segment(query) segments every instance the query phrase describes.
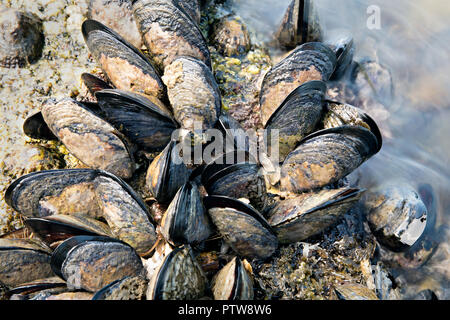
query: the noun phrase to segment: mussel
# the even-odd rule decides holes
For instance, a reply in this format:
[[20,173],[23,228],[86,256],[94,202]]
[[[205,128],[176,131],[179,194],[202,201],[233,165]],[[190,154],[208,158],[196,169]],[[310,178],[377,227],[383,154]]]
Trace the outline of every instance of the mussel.
[[250,50],[251,46],[251,41],[249,32],[239,16],[229,15],[222,18],[214,25],[212,33],[212,40],[219,53],[226,56],[231,56],[244,54]]
[[214,224],[223,238],[238,255],[252,259],[258,259],[263,260],[268,258],[274,253],[278,246],[278,243],[276,235],[272,228],[260,213],[251,207],[236,199],[224,196],[209,196],[204,199],[205,205]]
[[352,35],[348,31],[337,29],[339,30],[334,30],[327,35],[327,39],[323,42],[334,51],[337,59],[336,65],[336,69],[331,77],[332,80],[337,80],[341,78],[346,72],[352,64],[355,49]]
[[67,282],[68,287],[74,289],[83,289],[92,292],[96,292],[110,283],[128,276],[134,276],[141,275],[143,271],[143,266],[140,258],[133,248],[121,241],[107,237],[93,236],[76,236],[66,240],[57,247],[53,253],[51,259],[51,266],[53,271]]
[[202,298],[205,293],[208,285],[206,277],[196,260],[193,254],[191,247],[187,246],[176,248],[165,258],[158,269],[154,273],[147,290],[147,300],[190,300]]
[[19,67],[23,67],[38,60],[41,55],[44,44],[44,37],[42,29],[42,22],[36,15],[26,12],[19,11],[11,8],[0,7],[0,67],[12,68]]
[[249,265],[246,260],[242,261],[237,257],[236,257],[222,268],[214,278],[212,284],[212,290],[215,300],[252,300],[254,296],[253,282],[251,274],[246,268],[245,263],[248,267]]
[[356,169],[365,161],[378,152],[379,148],[379,143],[377,137],[370,131],[362,127],[346,125],[334,128],[320,130],[306,137],[300,141],[296,149],[289,154],[283,163],[281,170],[281,178],[280,182],[282,190],[298,193],[322,187],[338,181]]
[[150,61],[137,49],[112,30],[99,22],[94,20],[87,20],[83,22],[82,30],[85,41],[90,51],[100,65],[105,74],[117,89],[130,91],[150,97],[164,98],[165,94],[165,89],[159,76]]
[[103,288],[96,292],[92,298],[92,300],[141,300],[145,298],[146,291],[147,287],[147,280],[142,276],[127,276],[123,278],[112,282]]
[[56,294],[67,291],[68,290],[65,282],[57,276],[48,278],[35,280],[27,283],[23,283],[15,287],[8,291],[7,295],[10,296],[10,300],[24,300],[39,299],[40,296]]
[[80,76],[83,82],[88,89],[91,94],[93,95],[98,91],[100,91],[106,89],[113,89],[108,83],[96,76],[89,73],[84,73]]
[[269,216],[268,221],[277,234],[280,243],[291,243],[304,240],[321,232],[336,223],[341,215],[345,213],[358,202],[362,195],[363,190],[346,187],[338,189],[322,190],[318,192],[306,193],[299,195],[295,197],[277,202],[271,209],[268,214]]
[[174,0],[132,0],[133,11],[145,44],[155,65],[162,71],[169,65],[179,56],[188,56],[197,58],[203,61],[209,69],[211,67],[210,55],[207,43],[200,30],[197,24],[184,9],[179,6],[180,1]]
[[337,295],[340,300],[379,300],[377,296],[374,291],[360,284],[352,283],[344,283],[346,284],[336,285],[335,291]]
[[298,47],[294,50],[285,58],[273,67],[265,76],[262,84],[260,96],[261,114],[263,125],[265,125],[274,112],[292,91],[302,84],[314,80],[328,81],[334,71],[336,64],[336,57],[333,51],[324,44],[315,42],[306,43]]

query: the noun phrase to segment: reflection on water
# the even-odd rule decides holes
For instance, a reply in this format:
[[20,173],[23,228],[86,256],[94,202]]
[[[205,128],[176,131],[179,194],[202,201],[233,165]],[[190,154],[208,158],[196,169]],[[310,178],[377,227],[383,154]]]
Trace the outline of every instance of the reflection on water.
[[[444,230],[449,221],[450,196],[450,58],[450,7],[446,0],[417,0],[413,1],[403,0],[398,1],[386,0],[316,0],[314,2],[324,28],[325,34],[331,30],[341,28],[349,30],[353,35],[356,48],[355,61],[368,56],[391,69],[394,82],[396,99],[388,107],[389,115],[381,127],[389,127],[390,133],[381,152],[361,167],[360,171],[364,178],[361,182],[362,186],[368,187],[389,179],[407,180],[416,185],[427,183],[431,185],[436,195],[437,226]],[[234,0],[238,12],[263,40],[268,40],[291,0]],[[441,294],[441,298],[450,298],[448,287],[450,265],[448,244],[450,243],[448,230],[443,236],[439,253],[422,270],[414,272],[414,281],[422,277],[422,281],[437,283]],[[379,30],[369,30],[367,23],[369,16],[367,10],[373,4],[380,8],[381,26]]]

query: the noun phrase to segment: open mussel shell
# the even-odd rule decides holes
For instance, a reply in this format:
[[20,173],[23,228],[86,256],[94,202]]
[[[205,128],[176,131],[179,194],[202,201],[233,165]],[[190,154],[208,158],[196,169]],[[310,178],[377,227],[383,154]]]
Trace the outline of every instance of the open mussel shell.
[[89,167],[95,169],[103,169],[126,179],[130,178],[135,169],[135,165],[129,150],[129,143],[121,133],[112,126],[82,104],[70,98],[65,98],[58,102],[50,101],[44,104],[41,111],[44,119],[50,129],[61,141],[73,155]]
[[327,112],[323,120],[323,125],[325,129],[339,127],[345,125],[360,126],[369,130],[376,136],[378,143],[378,147],[377,152],[381,149],[382,145],[382,136],[380,131],[376,123],[369,115],[358,108],[348,104],[332,101],[327,101],[326,105]]
[[143,276],[128,276],[121,279],[112,282],[103,288],[96,292],[92,298],[92,300],[141,300],[145,299],[148,282]]
[[54,243],[78,235],[90,235],[113,236],[109,228],[106,224],[99,221],[80,214],[81,215],[54,215],[43,218],[27,218],[23,223],[42,239],[46,244],[50,246]]
[[286,11],[284,16],[274,36],[280,46],[288,48],[293,48],[300,44],[308,42],[321,41],[322,39],[322,29],[320,25],[319,19],[313,4],[314,1],[310,0],[292,0]]
[[161,232],[166,240],[173,245],[190,244],[197,244],[207,239],[213,232],[212,226],[203,204],[197,184],[193,182],[186,182],[180,189],[174,197],[161,221]]
[[308,136],[301,141],[295,150],[290,153],[281,167],[281,177],[280,182],[282,190],[296,193],[300,193],[325,186],[338,181],[352,172],[379,150],[378,141],[375,135],[370,131],[362,127],[356,126],[342,126],[334,128],[321,130]]
[[57,247],[53,253],[51,259],[51,266],[53,271],[67,282],[67,287],[75,289],[82,289],[92,292],[96,292],[110,283],[128,276],[134,276],[141,275],[143,271],[143,266],[140,258],[133,248],[119,240],[107,237],[93,236],[76,236],[66,240]]
[[280,161],[284,161],[286,157],[296,146],[302,139],[315,130],[322,117],[324,103],[323,101],[326,90],[326,84],[321,81],[310,81],[300,86],[290,93],[288,96],[273,114],[269,118],[265,126],[266,131],[265,140],[268,147],[267,151],[271,152],[272,130],[277,130],[279,137],[279,151]]
[[91,94],[93,95],[98,91],[100,91],[106,89],[112,89],[112,88],[108,83],[96,76],[89,73],[84,73],[80,76],[83,82],[88,89]]
[[50,266],[50,256],[51,252],[48,247],[38,241],[26,239],[0,239],[0,282],[10,287],[14,287],[27,282],[54,276],[54,275]]
[[194,256],[191,247],[189,245],[176,248],[167,255],[159,267],[154,273],[147,290],[147,300],[193,300],[203,297],[208,286],[206,277]]
[[44,44],[44,35],[42,29],[42,21],[35,15],[31,13],[19,11],[11,8],[2,7],[0,9],[0,67],[12,68],[19,67],[23,67],[38,60],[41,55]]
[[114,89],[98,91],[95,95],[107,121],[125,135],[130,141],[141,149],[151,152],[162,151],[166,145],[170,142],[172,132],[176,129],[177,125],[173,119],[168,109],[161,104],[157,104],[141,95]]
[[221,98],[220,91],[213,74],[210,70],[201,60],[186,56],[176,58],[170,65],[165,68],[163,80],[167,87],[168,97],[173,109],[174,117],[183,129],[193,132],[198,129],[205,130],[213,128],[221,112]]
[[[234,155],[233,159],[239,160],[237,153],[237,151],[225,154],[206,166],[202,174],[202,183],[209,195],[222,195],[238,199],[241,198],[247,198],[256,209],[261,210],[265,207],[267,195],[265,181],[259,166],[256,162],[252,162],[245,159],[241,162],[232,161],[228,162],[228,159],[231,159],[230,155]],[[243,155],[248,157],[249,155],[243,152]]]
[[192,20],[188,13],[177,4],[182,1],[172,0],[132,0],[135,17],[146,46],[155,65],[162,71],[169,65],[179,56],[189,56],[197,58],[203,61],[207,67],[211,69],[210,53],[205,39],[196,22]]
[[428,210],[417,191],[407,183],[397,183],[387,183],[382,185],[368,193],[365,198],[364,204],[366,208],[366,213],[369,226],[379,242],[389,249],[395,252],[404,251],[412,247],[421,237],[424,233],[427,224]]
[[53,133],[50,129],[45,121],[41,112],[39,111],[26,119],[23,125],[23,130],[25,134],[29,137],[34,139],[51,140],[59,140]]
[[270,209],[268,221],[274,229],[278,236],[279,243],[290,243],[302,241],[323,231],[337,222],[340,216],[347,212],[353,206],[358,202],[362,195],[363,190],[347,188],[323,190],[317,192],[305,193],[292,198],[280,201]]
[[240,256],[253,259],[254,258],[262,260],[268,258],[274,253],[278,246],[277,238],[272,228],[260,213],[251,207],[236,199],[224,196],[209,196],[204,199],[205,206],[214,224],[226,243]]
[[150,192],[159,203],[169,203],[182,185],[187,182],[191,173],[191,170],[187,168],[179,154],[179,149],[176,142],[172,140],[166,147],[153,161],[149,166],[146,177],[146,185]]
[[342,30],[335,30],[327,35],[327,39],[323,42],[332,49],[335,53],[337,61],[336,65],[336,69],[331,77],[332,80],[337,80],[341,78],[346,72],[349,67],[352,63],[355,49],[352,35],[348,31]]
[[131,1],[129,0],[90,0],[87,15],[88,19],[92,19],[100,22],[112,29],[117,31],[121,36],[138,49],[142,47],[143,42],[132,12]]
[[265,125],[273,113],[293,90],[304,83],[315,80],[328,81],[334,71],[336,64],[336,57],[333,51],[322,43],[314,42],[310,42],[299,46],[286,57],[273,67],[265,76],[262,84],[260,97],[261,113],[263,125]]
[[130,91],[147,96],[160,98],[164,98],[165,92],[164,86],[159,76],[148,59],[137,49],[112,30],[99,22],[94,20],[85,20],[82,25],[82,30],[85,41],[90,51],[100,65],[103,71],[111,82],[117,89]]
[[242,261],[237,257],[236,257],[222,268],[215,277],[212,283],[212,290],[215,300],[253,300],[254,295],[252,275],[246,270]]

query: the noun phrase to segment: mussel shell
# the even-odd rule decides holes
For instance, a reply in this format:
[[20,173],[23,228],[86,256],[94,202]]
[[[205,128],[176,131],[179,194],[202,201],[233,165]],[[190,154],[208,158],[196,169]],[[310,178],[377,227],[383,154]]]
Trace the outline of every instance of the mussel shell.
[[80,291],[66,292],[59,293],[45,292],[45,291],[41,293],[32,298],[31,300],[85,300],[91,300],[93,295],[92,293],[84,291]]
[[69,288],[82,289],[92,292],[96,292],[108,284],[116,280],[124,278],[126,276],[135,276],[140,275],[143,271],[143,266],[140,258],[133,248],[121,241],[107,237],[91,236],[76,236],[66,240],[57,247],[53,253],[51,259],[51,265],[52,269],[55,273],[66,281]]
[[343,103],[331,101],[327,101],[327,113],[323,121],[323,125],[325,129],[343,126],[344,125],[360,126],[369,130],[377,137],[378,145],[377,152],[381,149],[383,140],[381,133],[376,123],[368,114],[364,112],[360,109],[351,105]]
[[99,221],[83,215],[54,215],[44,218],[26,218],[23,223],[42,239],[46,244],[50,245],[58,241],[64,240],[73,236],[80,235],[99,235],[112,237],[112,233],[107,225]]
[[340,300],[379,300],[377,296],[374,291],[360,284],[352,283],[348,283],[344,284],[338,285],[335,288],[335,292]]
[[179,154],[179,150],[175,141],[171,141],[166,147],[153,161],[149,166],[146,177],[146,185],[150,192],[159,203],[169,203],[182,185],[187,182],[191,172],[191,170],[187,168]]
[[166,67],[162,78],[167,87],[169,99],[172,106],[175,118],[182,128],[194,132],[195,129],[207,130],[213,128],[221,112],[221,97],[219,88],[211,71],[202,61],[191,57],[184,56],[174,59],[172,63]]
[[23,125],[23,130],[26,135],[34,139],[53,140],[59,140],[53,133],[48,126],[43,117],[41,112],[39,111],[26,119]]
[[197,58],[201,60],[211,69],[210,53],[205,39],[197,24],[191,18],[182,8],[178,6],[176,0],[133,0],[133,11],[145,44],[149,51],[153,61],[158,68],[162,71],[167,66],[172,63],[174,59],[180,56],[189,56]]
[[306,43],[298,47],[271,69],[265,76],[262,84],[260,97],[261,113],[263,125],[265,125],[273,113],[278,107],[292,91],[302,84],[314,80],[328,81],[334,70],[336,65],[336,58],[334,52],[322,43],[313,42]]
[[318,131],[308,136],[299,142],[298,147],[288,155],[281,168],[281,179],[280,181],[282,190],[298,193],[322,187],[332,183],[336,182],[356,169],[365,161],[375,154],[379,150],[378,141],[375,135],[365,128],[354,126],[342,126],[336,128],[326,129]]
[[200,2],[201,0],[174,0],[174,4],[175,4],[181,9],[179,10],[184,10],[185,13],[189,15],[189,16],[197,25],[200,24],[201,17]]
[[0,239],[0,282],[1,282],[10,287],[14,287],[23,283],[54,276],[54,275],[50,266],[50,249],[42,245],[35,241],[22,239]]
[[242,21],[240,17],[235,15],[229,15],[222,18],[216,23],[214,25],[212,35],[212,40],[219,53],[225,56],[233,56],[245,54],[247,52],[251,49],[251,40],[250,35],[246,26]]
[[278,130],[279,138],[279,151],[280,161],[284,161],[286,157],[304,137],[313,132],[316,128],[321,119],[323,113],[324,97],[326,90],[326,84],[321,81],[310,81],[300,86],[290,93],[274,113],[270,117],[265,125],[266,135],[264,136],[269,152],[272,150],[270,142],[272,130]]
[[147,300],[192,300],[202,298],[207,288],[207,280],[201,268],[198,264],[194,256],[190,246],[185,246],[174,249],[170,254],[166,256],[160,267],[156,270],[149,284],[147,291]]
[[340,79],[346,72],[349,67],[352,63],[355,49],[352,35],[348,31],[336,30],[329,34],[327,39],[323,43],[327,45],[335,52],[337,60],[336,69],[330,79],[336,80]]
[[42,30],[42,21],[36,15],[27,12],[23,12],[10,8],[0,7],[0,67],[12,68],[19,67],[24,67],[28,64],[37,61],[41,55],[44,44],[44,36]]
[[89,73],[84,73],[80,76],[83,82],[86,86],[91,94],[93,95],[98,91],[100,91],[106,89],[112,89],[112,88],[108,83],[96,76]]
[[127,276],[127,277],[112,282],[103,288],[96,292],[92,298],[92,300],[142,300],[145,296],[146,291],[147,287],[147,281],[144,277],[140,276]]
[[224,196],[209,196],[204,198],[204,203],[213,222],[224,239],[236,253],[243,257],[254,258],[263,260],[269,257],[274,253],[278,246],[277,238],[272,228],[259,212],[242,202],[236,199]]
[[170,141],[171,135],[177,126],[170,113],[162,104],[157,105],[150,100],[140,95],[118,90],[102,90],[95,94],[99,104],[105,115],[106,120],[126,136],[128,140],[137,145],[138,147],[150,152],[161,151]]
[[179,190],[172,201],[161,221],[161,232],[166,240],[175,246],[183,244],[196,244],[207,239],[213,232],[211,224],[205,210],[197,184],[193,182],[188,181]]
[[252,300],[254,296],[253,283],[251,276],[245,268],[241,260],[237,257],[236,257],[222,268],[215,277],[212,284],[212,290],[215,300]]
[[240,150],[249,152],[250,148],[250,144],[249,137],[245,132],[239,122],[226,112],[222,111],[222,113],[219,117],[216,123],[215,128],[221,131],[223,135],[223,141],[224,145],[223,152],[226,153],[231,152],[236,150]]
[[130,178],[135,169],[135,165],[128,149],[129,144],[122,135],[115,128],[92,112],[80,103],[70,98],[66,98],[56,103],[51,102],[45,103],[41,111],[45,121],[55,136],[61,140],[70,152],[81,161],[88,166],[95,169],[102,169],[113,173],[118,176],[125,178]]
[[98,21],[110,28],[117,31],[120,35],[135,47],[139,49],[143,45],[142,39],[132,12],[131,1],[129,0],[90,0],[87,15],[88,19],[90,19]]
[[52,277],[50,278],[40,279],[27,283],[23,283],[19,285],[8,291],[8,296],[17,295],[21,295],[27,298],[32,296],[30,295],[35,295],[40,292],[44,291],[49,292],[49,291],[58,292],[64,291],[66,288],[66,284],[63,280],[58,277]]
[[142,53],[113,31],[99,22],[94,20],[87,20],[83,22],[82,30],[85,41],[90,51],[98,62],[102,69],[109,79],[117,89],[130,91],[148,96],[153,96],[162,99],[165,93],[165,89],[159,76],[148,59]]
[[302,241],[321,232],[338,221],[339,217],[356,204],[361,197],[363,190],[348,188],[339,188],[341,189],[322,190],[318,192],[306,193],[300,195],[294,198],[283,200],[275,204],[270,210],[268,222],[271,224],[278,236],[279,243],[290,243]]

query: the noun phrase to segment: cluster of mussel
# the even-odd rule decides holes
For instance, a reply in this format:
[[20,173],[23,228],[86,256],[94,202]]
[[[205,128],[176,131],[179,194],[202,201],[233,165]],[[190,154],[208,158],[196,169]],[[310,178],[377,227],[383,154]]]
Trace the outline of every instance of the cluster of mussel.
[[[226,138],[238,139],[230,129],[239,128],[239,124],[222,110],[220,92],[212,72],[208,45],[198,26],[200,10],[197,1],[169,0],[135,0],[126,3],[149,53],[145,55],[122,36],[98,21],[90,19],[83,22],[82,31],[88,47],[110,83],[90,74],[83,74],[82,79],[97,102],[77,101],[73,99],[47,100],[40,111],[24,121],[24,133],[33,138],[59,141],[88,168],[41,171],[22,176],[11,184],[4,195],[7,203],[22,216],[26,227],[36,236],[31,239],[0,239],[0,283],[7,287],[6,296],[18,299],[196,299],[211,295],[216,299],[253,299],[252,267],[248,260],[263,261],[272,256],[279,245],[304,240],[321,232],[333,224],[361,198],[363,190],[346,186],[342,179],[379,151],[382,144],[381,135],[374,121],[358,108],[347,104],[326,100],[326,82],[332,78],[337,80],[352,60],[353,45],[351,40],[332,43],[309,42],[299,45],[265,75],[260,94],[261,114],[268,140],[275,129],[279,131],[280,170],[277,177],[269,179],[261,165],[236,144],[234,150],[216,150],[214,162],[197,165],[183,163],[176,138],[186,139],[207,149],[208,142],[194,124],[200,123],[202,130],[218,128]],[[147,168],[145,188],[165,211],[160,221],[152,215],[147,205],[128,183],[135,178],[143,154],[157,154]],[[298,16],[305,10],[294,0],[286,16]],[[224,258],[221,260],[208,251],[221,245]],[[269,196],[269,185],[272,190],[280,189],[279,195]],[[308,24],[308,19],[297,19],[297,23]],[[123,1],[117,1],[116,6],[123,9]],[[183,133],[178,138],[173,135],[176,130]],[[306,41],[303,36],[295,45]],[[288,14],[294,9],[298,15]]]

